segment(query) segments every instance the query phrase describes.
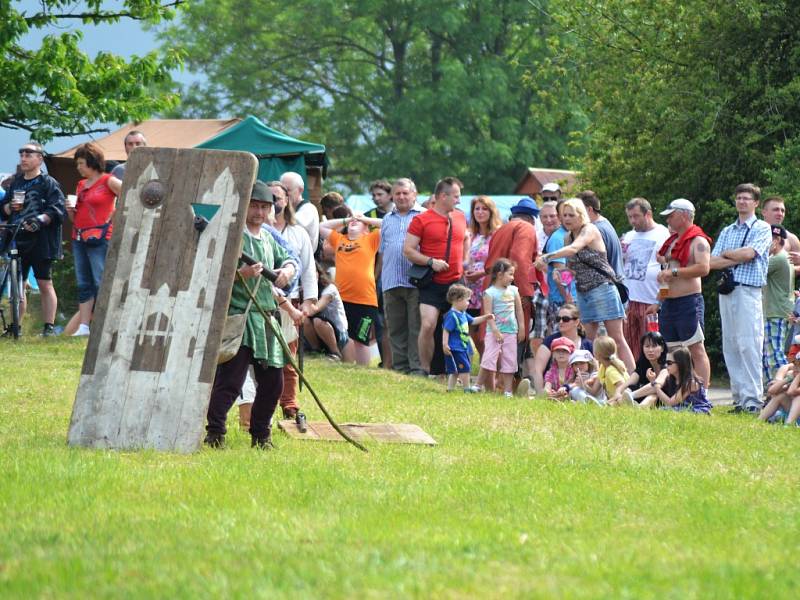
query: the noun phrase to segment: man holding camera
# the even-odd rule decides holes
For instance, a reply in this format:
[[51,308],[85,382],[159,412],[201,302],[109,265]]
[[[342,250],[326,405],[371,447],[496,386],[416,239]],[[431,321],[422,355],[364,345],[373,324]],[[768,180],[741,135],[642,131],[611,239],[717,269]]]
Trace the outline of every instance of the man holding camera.
[[738,214],[737,221],[723,229],[713,249],[710,264],[711,269],[720,270],[730,269],[728,276],[722,278],[731,281],[729,286],[720,285],[719,298],[724,358],[730,378],[734,407],[732,411],[758,414],[762,405],[761,395],[763,390],[761,361],[764,337],[764,329],[762,305],[762,288],[767,284],[768,257],[772,239],[772,233],[770,225],[756,217],[755,212],[760,200],[760,187],[745,182],[735,188],[735,203]]
[[[31,141],[19,148],[20,170],[14,177],[7,194],[0,204],[3,217],[8,219],[10,223],[23,223],[15,239],[21,260],[23,276],[26,280],[31,267],[40,289],[44,325],[42,336],[55,335],[54,324],[57,307],[57,296],[51,280],[53,261],[62,257],[61,230],[65,214],[64,195],[57,181],[41,171],[44,158],[43,147],[38,143]],[[19,311],[21,318],[26,309],[26,299],[24,293]]]

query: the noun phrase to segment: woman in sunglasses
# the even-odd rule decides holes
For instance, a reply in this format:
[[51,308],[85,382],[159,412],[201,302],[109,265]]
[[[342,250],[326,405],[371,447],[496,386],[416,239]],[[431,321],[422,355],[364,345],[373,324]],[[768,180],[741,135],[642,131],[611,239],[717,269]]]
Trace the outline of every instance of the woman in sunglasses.
[[551,349],[552,342],[558,338],[563,337],[568,339],[574,344],[576,349],[583,349],[592,352],[593,348],[592,342],[588,339],[580,326],[580,312],[574,304],[565,304],[558,310],[557,317],[558,332],[550,335],[544,339],[543,343],[538,349],[533,360],[533,365],[529,367],[529,371],[532,375],[534,387],[537,394],[544,390],[544,374],[549,367],[552,354]]
[[687,348],[680,347],[668,354],[666,361],[666,370],[676,383],[677,390],[673,395],[668,395],[657,380],[652,385],[658,398],[666,409],[706,414],[710,414],[712,406],[708,399],[704,383],[697,375],[694,369],[691,354]]

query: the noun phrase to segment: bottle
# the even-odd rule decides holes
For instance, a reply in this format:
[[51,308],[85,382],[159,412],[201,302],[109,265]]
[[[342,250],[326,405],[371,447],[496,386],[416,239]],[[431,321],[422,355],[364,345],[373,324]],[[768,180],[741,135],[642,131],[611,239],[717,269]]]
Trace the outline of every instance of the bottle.
[[[666,281],[660,281],[659,284],[658,296],[659,300],[663,300],[669,298],[669,283]],[[667,267],[666,265],[661,265],[661,272],[665,271]]]

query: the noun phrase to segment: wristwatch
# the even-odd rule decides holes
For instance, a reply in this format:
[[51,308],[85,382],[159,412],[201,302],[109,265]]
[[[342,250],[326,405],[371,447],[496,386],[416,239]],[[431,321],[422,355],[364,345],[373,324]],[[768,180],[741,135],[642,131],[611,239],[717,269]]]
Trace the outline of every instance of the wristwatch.
[[677,267],[673,267],[671,271],[672,276],[675,278],[679,277],[678,276],[678,269]]
[[434,260],[433,258],[429,258],[426,264],[427,264],[428,267],[432,267],[433,261]]

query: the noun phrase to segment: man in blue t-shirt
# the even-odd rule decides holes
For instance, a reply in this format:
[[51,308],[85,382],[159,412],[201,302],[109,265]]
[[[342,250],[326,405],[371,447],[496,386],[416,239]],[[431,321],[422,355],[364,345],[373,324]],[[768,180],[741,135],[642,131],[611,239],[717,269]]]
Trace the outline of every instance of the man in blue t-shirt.
[[473,350],[469,329],[470,325],[479,325],[485,321],[494,319],[494,315],[490,314],[473,317],[466,312],[472,293],[471,289],[459,284],[454,284],[448,289],[447,300],[452,307],[444,316],[442,329],[443,333],[442,344],[445,357],[445,366],[448,377],[448,386],[447,391],[453,391],[457,380],[460,381],[465,393],[470,393],[480,391],[478,387],[470,385],[471,357]]

